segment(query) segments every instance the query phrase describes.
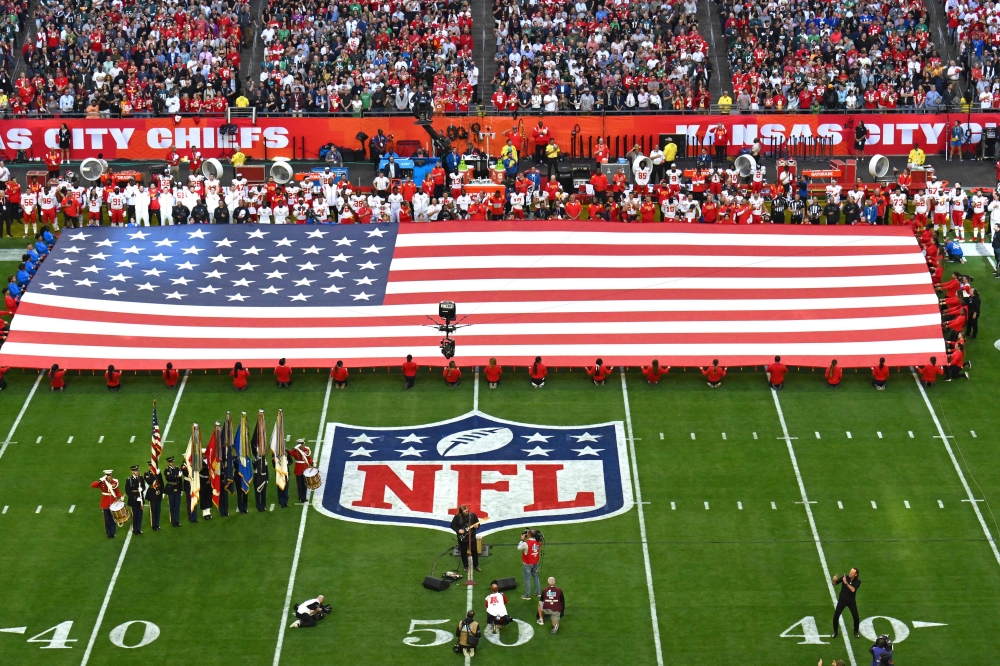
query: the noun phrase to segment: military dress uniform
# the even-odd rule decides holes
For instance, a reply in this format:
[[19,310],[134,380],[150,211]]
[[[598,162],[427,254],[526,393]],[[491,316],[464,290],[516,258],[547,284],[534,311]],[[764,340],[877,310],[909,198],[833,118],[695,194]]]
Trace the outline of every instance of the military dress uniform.
[[110,476],[114,470],[104,470],[104,477],[92,483],[90,487],[100,489],[101,495],[100,506],[103,512],[107,538],[115,538],[117,526],[112,516],[110,506],[121,497],[118,481]]
[[198,517],[197,508],[192,510],[190,501],[191,483],[190,484],[191,474],[186,462],[181,467],[184,477],[184,489],[185,511],[186,512],[190,523],[198,523]]
[[151,518],[151,526],[153,531],[160,531],[161,504],[164,491],[164,483],[162,475],[159,471],[153,472],[153,463],[151,460],[149,464],[150,469],[144,474],[143,479],[146,485],[146,500],[148,501]]
[[307,488],[304,476],[306,469],[313,466],[313,461],[311,457],[311,450],[305,445],[305,439],[299,439],[293,449],[288,452],[294,464],[293,472],[296,482],[298,494],[298,500],[301,504],[307,501]]
[[[212,520],[211,509],[213,505],[213,496],[210,478],[210,472],[208,464],[204,463],[199,473],[200,481],[200,507],[202,511],[202,517],[206,520]],[[203,451],[203,461],[205,458],[205,451]]]
[[167,458],[168,466],[165,472],[166,480],[165,489],[168,499],[169,512],[171,525],[175,527],[180,527],[180,504],[182,487],[184,480],[180,469],[173,465],[174,457]]
[[[248,492],[243,490],[243,477],[238,465],[236,468],[235,480],[237,501],[237,508],[239,513],[244,514],[248,513]],[[253,473],[248,481],[249,486],[253,485]]]
[[269,476],[269,467],[266,456],[261,456],[253,461],[253,481],[256,505],[257,510],[261,512],[266,511],[266,499],[267,487]]
[[125,483],[125,493],[127,497],[128,504],[132,510],[132,534],[141,536],[142,532],[143,505],[146,492],[146,485],[144,479],[138,475],[139,469],[139,465],[130,467],[134,474],[127,479]]
[[[276,456],[272,455],[272,461],[275,467],[276,489],[278,499],[278,503],[281,508],[287,508],[289,500],[289,487],[287,477],[284,489],[277,485],[277,471],[280,460]],[[293,465],[293,462],[287,450],[284,455],[286,469],[291,469]]]

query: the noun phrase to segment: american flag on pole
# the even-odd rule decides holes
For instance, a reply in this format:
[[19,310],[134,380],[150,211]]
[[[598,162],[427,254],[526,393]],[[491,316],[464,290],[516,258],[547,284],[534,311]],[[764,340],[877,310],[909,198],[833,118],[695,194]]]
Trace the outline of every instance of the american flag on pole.
[[159,473],[158,460],[162,452],[162,447],[161,434],[158,422],[156,404],[155,398],[153,401],[152,423],[151,446],[151,460],[153,464],[154,473]]
[[825,366],[835,357],[843,367],[871,366],[883,355],[891,366],[926,362],[930,355],[944,356],[938,305],[921,249],[907,227],[744,226],[527,221],[323,226],[221,225],[66,230],[23,298],[0,356],[2,366],[99,368],[159,369],[168,361],[185,368],[227,368],[239,361],[250,367],[271,367],[280,356],[296,367],[328,367],[341,358],[348,367],[398,364],[409,353],[421,364],[444,364],[438,348],[441,334],[430,325],[441,300],[455,300],[463,328],[457,332],[457,361],[461,364],[527,364],[540,354],[548,365],[583,365],[601,356],[606,363],[636,365],[657,357],[664,365],[704,365],[717,358],[725,365],[758,365],[778,354],[790,365]]

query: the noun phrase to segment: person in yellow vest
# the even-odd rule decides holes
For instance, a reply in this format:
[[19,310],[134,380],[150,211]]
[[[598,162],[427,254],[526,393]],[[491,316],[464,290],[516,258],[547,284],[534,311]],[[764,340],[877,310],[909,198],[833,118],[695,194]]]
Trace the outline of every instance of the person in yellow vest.
[[517,149],[513,145],[511,139],[507,139],[506,145],[502,148],[500,156],[501,160],[503,160],[509,157],[516,163],[518,162],[518,153]]
[[245,164],[246,160],[246,155],[242,153],[241,149],[237,149],[237,151],[231,156],[230,160],[232,165],[237,168],[241,167]]
[[909,153],[908,158],[908,168],[916,167],[921,167],[924,165],[926,157],[924,152],[917,143]]
[[548,143],[545,147],[544,153],[548,168],[548,178],[554,178],[553,174],[558,175],[558,161],[560,154],[559,146],[555,142],[554,138],[550,138]]
[[249,106],[249,100],[245,95],[241,94],[242,95],[238,96],[235,102],[235,106],[239,108],[245,108]]
[[669,163],[674,162],[678,151],[678,148],[671,137],[663,149],[664,162]]
[[722,94],[718,100],[717,103],[722,114],[729,114],[733,101],[732,99],[726,91],[723,91]]

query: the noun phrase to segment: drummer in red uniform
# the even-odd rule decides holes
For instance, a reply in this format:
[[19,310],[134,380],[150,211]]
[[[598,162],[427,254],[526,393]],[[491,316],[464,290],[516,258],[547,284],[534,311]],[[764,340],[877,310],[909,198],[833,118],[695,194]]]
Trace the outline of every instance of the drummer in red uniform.
[[92,483],[90,487],[100,489],[101,495],[100,506],[103,512],[107,538],[115,538],[117,525],[112,515],[111,508],[112,504],[120,499],[122,495],[118,488],[119,486],[118,481],[112,477],[113,469],[104,470],[104,476],[100,479]]
[[294,448],[288,451],[294,463],[293,473],[296,479],[298,495],[298,502],[303,503],[307,502],[307,488],[304,475],[306,470],[313,466],[313,461],[310,448],[305,445],[305,439],[298,439]]

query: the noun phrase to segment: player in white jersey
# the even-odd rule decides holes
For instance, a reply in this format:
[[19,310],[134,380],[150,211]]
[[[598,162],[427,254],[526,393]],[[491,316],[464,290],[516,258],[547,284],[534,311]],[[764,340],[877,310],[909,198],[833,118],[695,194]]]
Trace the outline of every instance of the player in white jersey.
[[271,224],[272,209],[264,202],[256,207],[257,218],[258,224]]
[[173,188],[166,186],[157,195],[160,213],[160,224],[164,226],[170,226],[174,225],[173,210],[175,203],[175,196]]
[[934,230],[938,231],[940,227],[945,227],[946,231],[951,209],[951,198],[948,193],[940,192],[937,196],[933,198],[933,218]]
[[403,201],[403,197],[398,187],[393,187],[392,191],[388,196],[389,216],[389,220],[394,223],[399,223],[399,215]]
[[759,194],[754,192],[749,199],[749,203],[751,210],[752,224],[758,224],[762,223],[764,208],[764,198]]
[[24,235],[25,238],[29,237],[29,224],[31,228],[30,236],[33,237],[37,234],[37,215],[38,195],[30,189],[22,193],[20,202],[23,213]]
[[896,225],[901,225],[905,223],[905,216],[907,201],[907,195],[900,190],[896,190],[890,194],[891,214],[891,224]]
[[964,221],[968,196],[957,181],[955,186],[949,193],[951,201],[951,226],[957,240],[964,240],[965,229],[964,228]]
[[917,192],[913,197],[914,205],[914,222],[918,228],[923,228],[928,219],[930,202],[929,197],[926,193]]
[[834,183],[826,186],[827,203],[831,202],[839,205],[841,200],[842,187],[839,183]]
[[511,213],[514,219],[521,220],[525,219],[525,194],[516,190],[510,195]]
[[85,199],[87,208],[87,226],[100,226],[102,215],[103,201],[103,188],[99,187],[92,187],[87,190]]
[[313,198],[312,205],[312,210],[317,222],[324,224],[328,222],[329,214],[329,209],[326,200],[321,196]]
[[214,213],[216,209],[220,205],[221,183],[213,173],[208,176],[204,183],[204,193],[205,203],[208,210],[210,220],[214,220]]
[[990,204],[990,200],[986,197],[982,190],[973,190],[974,195],[971,199],[970,204],[972,215],[972,240],[975,241],[985,242],[985,222],[987,206]]
[[57,208],[58,200],[57,200],[55,188],[52,188],[46,191],[44,188],[38,197],[39,206],[43,225],[51,225],[55,231],[59,230],[57,218]]
[[274,224],[279,225],[285,224],[290,212],[285,202],[279,200],[272,210],[274,218]]
[[926,184],[926,193],[931,197],[937,197],[940,192],[942,188],[942,183],[935,179]]

